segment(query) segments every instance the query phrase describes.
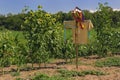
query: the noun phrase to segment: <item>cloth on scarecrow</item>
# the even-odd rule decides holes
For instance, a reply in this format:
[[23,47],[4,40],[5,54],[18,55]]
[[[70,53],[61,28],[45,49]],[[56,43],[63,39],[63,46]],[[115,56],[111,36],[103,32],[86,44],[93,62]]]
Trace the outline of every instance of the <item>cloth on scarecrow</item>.
[[72,11],[72,13],[73,17],[77,23],[77,26],[81,27],[81,29],[84,29],[86,27],[80,22],[84,22],[84,16],[82,10],[77,7]]

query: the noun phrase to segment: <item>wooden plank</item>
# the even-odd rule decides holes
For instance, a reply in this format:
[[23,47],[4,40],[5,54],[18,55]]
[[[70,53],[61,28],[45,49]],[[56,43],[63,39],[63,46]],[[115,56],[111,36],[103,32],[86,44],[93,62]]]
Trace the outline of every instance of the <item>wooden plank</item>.
[[73,20],[69,21],[64,21],[64,27],[67,29],[72,29],[73,41],[73,43],[78,44],[87,44],[88,42],[88,31],[92,29],[93,28],[93,24],[92,24],[91,20],[83,20],[85,21],[81,23],[86,27],[83,29],[82,29],[78,26],[77,28],[76,26],[76,22]]
[[[88,42],[88,32],[92,27],[93,29],[93,26],[90,20],[86,20],[83,22],[82,23],[85,27],[86,28],[82,29],[78,26],[75,30],[75,28],[72,28],[73,36],[73,43],[78,44],[87,44]],[[75,36],[76,36],[76,37],[75,38]]]

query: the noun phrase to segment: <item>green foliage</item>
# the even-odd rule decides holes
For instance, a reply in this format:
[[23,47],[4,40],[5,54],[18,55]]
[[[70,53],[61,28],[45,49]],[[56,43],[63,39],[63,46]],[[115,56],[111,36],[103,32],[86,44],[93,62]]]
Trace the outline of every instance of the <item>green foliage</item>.
[[51,78],[47,80],[70,80],[67,78],[65,78],[58,75],[59,76],[54,76],[50,77]]
[[112,58],[108,58],[106,59],[101,61],[97,61],[95,62],[95,66],[100,67],[107,67],[116,66],[120,66],[120,57],[110,57]]
[[46,80],[50,77],[45,74],[37,74],[36,76],[35,74],[35,78],[34,76],[32,80]]
[[96,25],[97,37],[97,42],[99,47],[98,48],[99,54],[97,55],[101,56],[105,56],[109,48],[108,45],[108,40],[105,39],[108,38],[109,35],[108,34],[110,33],[111,27],[111,20],[112,22],[111,17],[111,13],[110,15],[111,9],[107,6],[105,5],[107,4],[102,5],[104,4],[99,4],[99,8],[97,12],[96,13],[98,18],[97,23],[100,22],[98,23],[100,24]]
[[20,72],[13,72],[12,71],[11,76],[15,77],[16,76],[20,76]]
[[49,56],[50,57],[54,57],[54,54],[59,54],[60,50],[61,40],[62,38],[60,34],[62,34],[63,31],[62,30],[61,23],[60,25],[57,21],[56,23],[56,19],[51,16],[52,15],[43,11],[42,10],[40,6],[38,6],[38,10],[34,11],[32,11],[32,10],[28,12],[27,16],[25,17],[25,21],[23,26],[22,27],[24,31],[24,35],[26,40],[27,40],[27,45],[29,49],[28,55],[29,61],[33,64],[34,62],[38,62],[39,63],[48,61]]
[[62,70],[57,71],[60,73],[62,77],[73,77],[78,76],[78,72],[74,71]]
[[18,37],[19,34],[14,35],[12,34],[17,32],[12,31],[14,32],[10,31],[6,30],[7,31],[2,32],[4,31],[1,32],[0,39],[0,67],[6,67],[12,65],[10,64],[14,64],[18,66],[19,67],[24,64],[26,63],[26,56],[27,58],[26,52],[27,54],[26,50],[27,50],[24,44],[20,42],[22,40],[18,38],[19,36]]
[[79,54],[77,55],[82,56],[88,56],[92,54],[88,53],[88,45],[80,45],[79,48]]
[[12,54],[12,49],[11,42],[8,37],[8,34],[10,34],[10,32],[6,32],[6,31],[0,35],[0,67],[5,67],[10,66],[10,58]]
[[11,59],[12,63],[13,64],[17,65],[17,72],[21,71],[20,70],[20,67],[25,64],[27,63],[27,51],[25,50],[27,50],[25,46],[26,45],[24,45],[21,43],[20,42],[18,39],[18,33],[13,40],[14,41],[14,45],[12,46],[14,46],[13,50],[13,54]]
[[62,58],[66,60],[66,63],[69,58],[70,60],[75,57],[75,52],[73,43],[71,43],[71,40],[65,40],[67,41],[62,43],[64,44],[60,47],[62,47],[62,51],[61,55],[62,53],[61,58]]
[[97,75],[97,76],[101,75],[105,75],[106,74],[100,71],[90,70],[80,71],[82,72],[74,71],[62,70],[57,71],[62,74],[60,75],[63,77],[74,77],[79,76],[92,75]]
[[[116,52],[120,52],[120,48],[119,50],[120,44],[120,29],[118,27],[116,30],[112,30],[111,32],[111,36],[109,42],[109,46],[111,50],[113,53]],[[112,46],[111,47],[111,45],[112,45]]]
[[115,28],[120,28],[120,16],[119,18],[120,14],[120,11],[114,11],[112,14],[111,12],[112,16],[112,27]]
[[20,78],[16,78],[16,80],[25,80],[21,78]]
[[21,29],[21,27],[20,27],[23,23],[25,15],[26,14],[20,14],[14,15],[10,13],[6,16],[8,17],[4,16],[0,16],[0,27],[3,26],[3,28],[7,28],[6,29],[20,31]]
[[[92,20],[95,28],[96,34],[97,32],[96,37],[97,35],[96,40],[94,43],[96,43],[96,45],[93,45],[97,48],[96,50],[96,54],[101,57],[105,57],[106,56],[108,52],[112,52],[114,50],[112,49],[117,50],[118,50],[118,48],[114,46],[116,45],[118,46],[120,41],[118,35],[119,37],[119,30],[116,32],[112,31],[113,18],[112,20],[113,13],[112,15],[113,11],[111,7],[107,6],[107,3],[103,4],[99,3],[99,6],[97,12],[94,13],[93,16]],[[117,38],[112,38],[115,37]],[[116,16],[115,14],[114,16]],[[113,40],[114,39],[116,40]]]
[[82,72],[80,72],[86,75],[90,75],[88,74],[92,75],[95,75],[100,76],[101,75],[105,75],[106,73],[99,71],[91,70],[87,70]]
[[64,35],[63,33],[64,41],[62,39],[61,51],[62,51],[59,57],[56,58],[61,58],[65,59],[66,63],[67,62],[69,58],[70,60],[75,57],[74,51],[75,53],[74,48],[74,46],[72,42],[71,44],[72,40],[72,30],[70,29],[64,29]]
[[58,11],[60,12],[56,12],[58,13],[51,15],[55,17],[58,22],[63,23],[63,21],[68,20],[73,20],[73,18],[70,10],[68,13],[61,12],[63,11]]
[[34,76],[31,80],[66,80],[68,79],[60,76],[53,76],[49,77],[48,75],[44,74],[38,74]]

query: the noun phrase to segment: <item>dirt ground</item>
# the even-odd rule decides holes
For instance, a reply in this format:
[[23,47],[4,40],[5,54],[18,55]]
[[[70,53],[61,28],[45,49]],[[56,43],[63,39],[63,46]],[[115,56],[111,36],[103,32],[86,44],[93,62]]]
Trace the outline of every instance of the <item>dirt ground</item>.
[[[46,68],[41,65],[41,69],[32,70],[28,71],[21,71],[19,76],[12,76],[10,73],[2,75],[0,73],[0,80],[15,80],[17,78],[23,78],[27,80],[29,80],[28,78],[38,73],[44,73],[50,76],[55,75],[59,74],[58,73],[57,70],[59,69],[74,70],[80,71],[87,70],[94,70],[101,71],[109,74],[100,76],[92,75],[87,75],[83,77],[72,77],[72,80],[120,80],[120,67],[101,67],[103,68],[99,67],[95,67],[94,64],[94,62],[97,60],[101,60],[99,59],[94,59],[90,58],[92,59],[88,58],[90,59],[83,58],[79,58],[79,66],[77,70],[75,64],[76,63],[70,64],[63,64],[61,63],[65,60],[56,60],[52,62],[50,62],[50,63],[45,66],[47,66]],[[16,66],[13,66],[9,67],[3,69],[7,71],[8,71],[12,69],[12,68],[16,68]],[[36,64],[33,65],[36,67],[38,67],[38,65]]]

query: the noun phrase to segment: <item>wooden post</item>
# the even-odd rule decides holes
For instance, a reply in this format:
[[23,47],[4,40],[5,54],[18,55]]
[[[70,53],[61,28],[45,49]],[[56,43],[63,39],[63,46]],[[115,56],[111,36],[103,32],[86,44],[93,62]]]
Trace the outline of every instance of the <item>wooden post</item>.
[[78,70],[78,45],[77,43],[75,49],[76,47],[75,51],[76,49],[76,67]]
[[76,67],[78,70],[78,29],[77,22],[76,22],[75,35],[75,46],[76,58]]

